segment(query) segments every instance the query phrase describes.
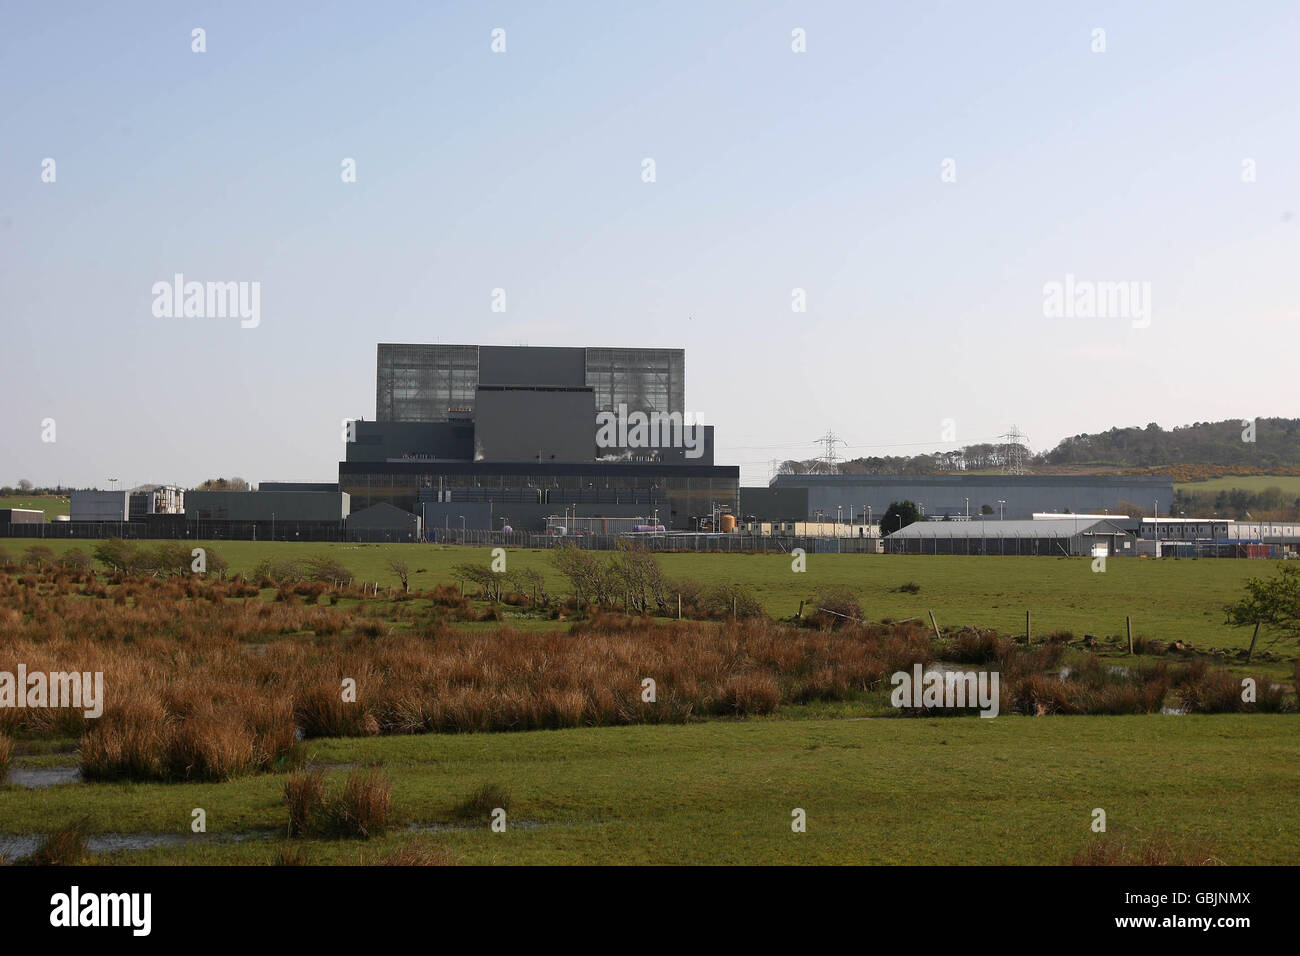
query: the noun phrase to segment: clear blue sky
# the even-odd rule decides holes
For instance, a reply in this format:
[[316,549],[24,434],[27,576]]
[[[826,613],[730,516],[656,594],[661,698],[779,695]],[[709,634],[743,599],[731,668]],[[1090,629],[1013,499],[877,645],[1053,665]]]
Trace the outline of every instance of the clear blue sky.
[[[718,427],[720,462],[741,464],[746,483],[766,482],[770,458],[810,457],[827,428],[847,439],[846,455],[941,449],[941,421],[955,419],[958,445],[999,435],[1016,422],[1040,450],[1071,434],[1122,425],[1295,414],[1300,335],[1300,3],[780,3],[776,2],[5,4],[0,10],[0,483],[196,482],[215,475],[263,479],[333,479],[343,417],[374,417],[374,344],[383,341],[662,346],[687,349],[687,407]],[[261,282],[261,326],[243,330],[236,319],[154,318],[152,284],[179,272],[195,280]],[[1045,318],[1042,286],[1071,274],[1086,280],[1151,282],[1151,326],[1114,318]],[[207,53],[191,53],[191,28],[206,29]],[[356,158],[358,182],[340,182],[343,158]],[[494,27],[506,29],[507,53],[490,52]],[[807,290],[808,312],[791,312],[793,288]],[[807,53],[791,52],[792,29],[806,29]],[[42,419],[55,418],[57,441],[41,442]],[[57,161],[55,184],[40,181],[44,158]],[[496,287],[507,290],[507,313],[490,310]],[[644,157],[656,160],[657,182],[641,182]],[[941,162],[956,160],[957,182],[941,182]],[[1256,161],[1257,183],[1241,182],[1245,158]],[[1096,27],[1105,29],[1106,53],[1090,51]]]

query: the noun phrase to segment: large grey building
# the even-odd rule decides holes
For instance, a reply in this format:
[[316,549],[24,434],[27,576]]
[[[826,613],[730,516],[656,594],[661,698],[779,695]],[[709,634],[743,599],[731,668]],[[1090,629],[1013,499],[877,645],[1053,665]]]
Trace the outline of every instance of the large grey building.
[[[807,520],[829,519],[862,520],[868,513],[876,520],[892,503],[908,500],[921,504],[927,516],[991,514],[1009,519],[1031,519],[1034,513],[1055,512],[1126,514],[1138,507],[1149,512],[1158,504],[1163,514],[1173,502],[1173,483],[1169,478],[1121,476],[1023,476],[999,475],[872,476],[838,475],[778,475],[769,482],[769,491],[795,492],[801,499],[792,502],[788,494],[779,497],[779,513],[770,517],[788,520],[788,511],[806,509]],[[757,494],[750,496],[744,488],[741,500],[751,499],[757,507],[778,505],[777,496]],[[756,512],[755,517],[761,519],[769,516]]]
[[713,427],[686,421],[684,351],[679,349],[380,344],[377,351],[376,422],[358,421],[339,468],[339,486],[359,509],[383,502],[424,517],[426,530],[483,527],[543,531],[550,516],[572,515],[637,518],[679,530],[693,529],[720,512],[734,512],[738,504],[739,468],[713,465]]
[[684,413],[685,370],[683,349],[633,348],[571,348],[421,344],[379,344],[377,357],[376,392],[376,418],[382,422],[452,422],[475,411],[478,386],[590,387],[597,411],[616,411],[621,403],[630,411]]

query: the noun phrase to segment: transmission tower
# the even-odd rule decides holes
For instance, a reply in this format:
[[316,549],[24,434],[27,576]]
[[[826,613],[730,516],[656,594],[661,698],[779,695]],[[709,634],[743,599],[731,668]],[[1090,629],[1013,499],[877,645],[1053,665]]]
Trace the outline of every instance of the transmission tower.
[[820,460],[820,464],[825,473],[832,474],[838,473],[838,457],[836,451],[836,444],[845,444],[844,440],[837,437],[832,431],[828,430],[825,435],[816,440],[823,445],[823,455]]
[[1031,454],[1027,437],[1013,424],[1008,433],[998,437],[1002,440],[1002,473],[1012,475],[1024,475],[1027,470],[1030,454]]

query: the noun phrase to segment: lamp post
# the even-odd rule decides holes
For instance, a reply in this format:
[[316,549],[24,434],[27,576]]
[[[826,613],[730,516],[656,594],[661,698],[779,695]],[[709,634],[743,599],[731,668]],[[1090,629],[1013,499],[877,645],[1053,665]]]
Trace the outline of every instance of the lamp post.
[[998,499],[999,509],[999,520],[1003,520],[1004,508],[1006,501],[1002,499]]
[[965,497],[966,509],[966,515],[968,521],[970,517],[970,501],[969,497]]

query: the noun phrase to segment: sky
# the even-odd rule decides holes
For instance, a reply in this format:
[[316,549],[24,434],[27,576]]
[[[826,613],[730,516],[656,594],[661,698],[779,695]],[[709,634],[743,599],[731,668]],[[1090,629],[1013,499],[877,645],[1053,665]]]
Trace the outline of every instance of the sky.
[[[812,458],[832,430],[841,456],[920,453],[995,439],[1015,424],[1040,451],[1071,435],[1122,426],[1297,415],[1293,369],[1300,349],[1300,3],[1047,3],[683,2],[635,3],[11,3],[0,12],[0,483],[108,487],[238,476],[251,480],[335,480],[344,419],[374,416],[377,342],[684,347],[687,410],[716,426],[718,464],[740,464],[743,484],[765,484],[774,459]],[[157,314],[155,284],[189,281],[259,283],[258,319]],[[1052,311],[1047,288],[1123,282],[1130,302]]]

